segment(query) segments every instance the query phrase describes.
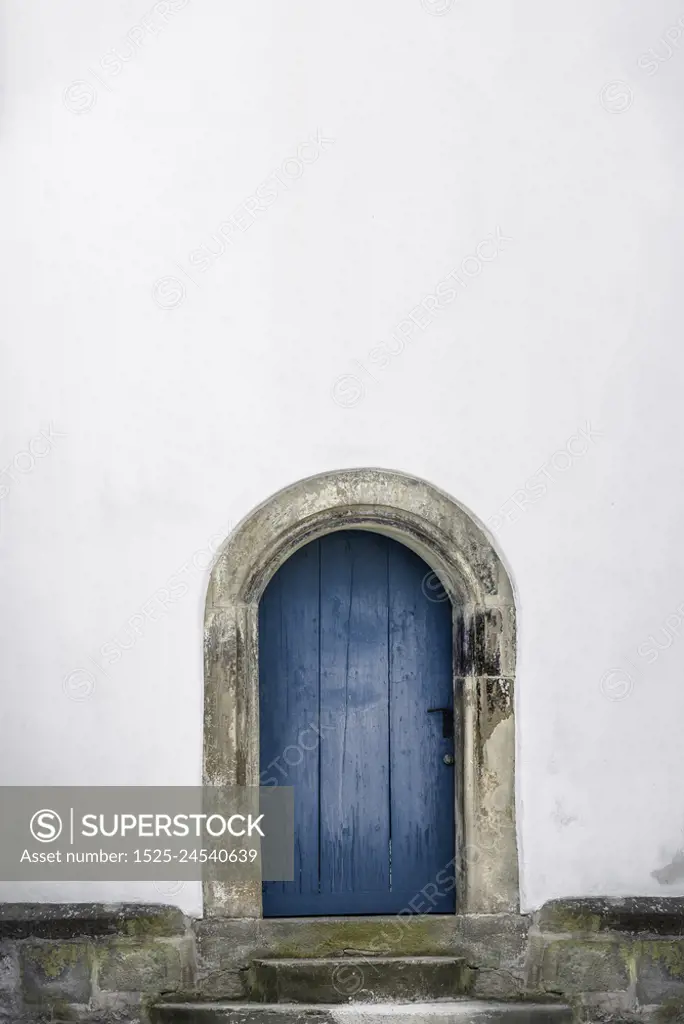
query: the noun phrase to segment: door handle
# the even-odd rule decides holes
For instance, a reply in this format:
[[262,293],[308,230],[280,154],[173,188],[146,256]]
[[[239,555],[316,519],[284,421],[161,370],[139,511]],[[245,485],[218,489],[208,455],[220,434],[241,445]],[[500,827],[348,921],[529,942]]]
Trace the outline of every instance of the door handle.
[[444,707],[428,709],[428,713],[442,713],[442,736],[445,738],[453,738],[454,734],[454,715],[453,708]]

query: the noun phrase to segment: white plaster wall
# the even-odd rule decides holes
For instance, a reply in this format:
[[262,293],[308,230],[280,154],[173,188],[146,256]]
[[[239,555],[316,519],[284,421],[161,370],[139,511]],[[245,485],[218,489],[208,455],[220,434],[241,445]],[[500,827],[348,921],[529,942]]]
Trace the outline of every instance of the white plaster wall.
[[[682,628],[684,595],[681,308],[684,41],[675,38],[682,7],[672,0],[582,0],[562,6],[531,0],[447,0],[289,0],[171,0],[156,6],[133,0],[4,0],[0,156],[3,375],[1,465],[12,470],[0,480],[2,780],[5,784],[194,784],[200,781],[202,729],[201,629],[209,547],[256,504],[289,482],[328,469],[372,464],[420,475],[453,495],[493,528],[520,595],[520,640],[517,691],[519,835],[523,910],[560,895],[684,893],[684,876],[665,886],[652,876],[684,846]],[[317,132],[330,141],[296,181],[282,172],[276,200],[203,273],[190,258],[271,173]],[[509,240],[457,293],[396,357],[370,353],[496,228]],[[2,883],[0,899],[169,899],[153,887],[129,884],[26,886]],[[587,422],[600,433],[570,465],[558,453]],[[60,435],[35,463],[20,454],[49,425]],[[188,912],[201,913],[199,886],[186,886],[175,898]],[[137,637],[125,623],[149,611]],[[666,643],[653,661],[650,634]]]

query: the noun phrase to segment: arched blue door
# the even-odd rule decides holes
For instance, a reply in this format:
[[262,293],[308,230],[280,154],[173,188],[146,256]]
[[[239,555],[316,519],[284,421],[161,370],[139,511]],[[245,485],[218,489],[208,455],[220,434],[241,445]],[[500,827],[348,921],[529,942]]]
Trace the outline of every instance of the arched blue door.
[[451,603],[426,564],[410,550],[385,536],[360,530],[331,533],[297,551],[274,576],[262,598],[259,617],[260,671],[260,784],[295,786],[295,881],[264,884],[264,916],[295,916],[396,913],[401,910],[447,913],[454,910],[454,765]]

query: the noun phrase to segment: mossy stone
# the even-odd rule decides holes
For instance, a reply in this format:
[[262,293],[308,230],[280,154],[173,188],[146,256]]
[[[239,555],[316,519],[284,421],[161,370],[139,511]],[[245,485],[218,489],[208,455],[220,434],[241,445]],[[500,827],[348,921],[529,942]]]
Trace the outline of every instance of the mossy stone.
[[92,993],[91,978],[92,956],[90,947],[84,943],[51,942],[24,945],[20,953],[22,989],[26,1003],[41,1003],[47,1000],[63,999],[66,1003],[88,1003]]

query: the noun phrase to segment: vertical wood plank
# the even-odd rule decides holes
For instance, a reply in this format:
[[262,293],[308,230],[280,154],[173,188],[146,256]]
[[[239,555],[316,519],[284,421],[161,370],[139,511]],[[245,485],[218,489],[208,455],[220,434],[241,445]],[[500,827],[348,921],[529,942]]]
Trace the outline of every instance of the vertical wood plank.
[[264,912],[268,914],[270,896],[318,893],[319,773],[318,711],[319,701],[319,577],[320,559],[319,542],[314,542],[294,554],[273,577],[264,594],[259,608],[260,670],[260,760],[261,784],[294,786],[295,818],[295,880],[291,883],[267,883],[264,888]]
[[[454,739],[444,738],[442,714],[428,714],[428,708],[453,707],[452,658],[452,609],[446,594],[439,588],[428,585],[435,580],[426,564],[406,547],[392,543],[389,552],[390,636],[390,685],[392,872],[393,889],[418,892],[437,875],[454,856],[454,768],[443,764],[444,754],[454,754]],[[427,574],[429,584],[421,586]]]
[[[321,540],[321,726],[329,730],[321,750],[321,893],[369,893],[367,910],[373,912],[372,893],[389,891],[389,706],[387,539],[362,530],[331,534]],[[356,913],[363,912],[363,901],[355,900]]]

